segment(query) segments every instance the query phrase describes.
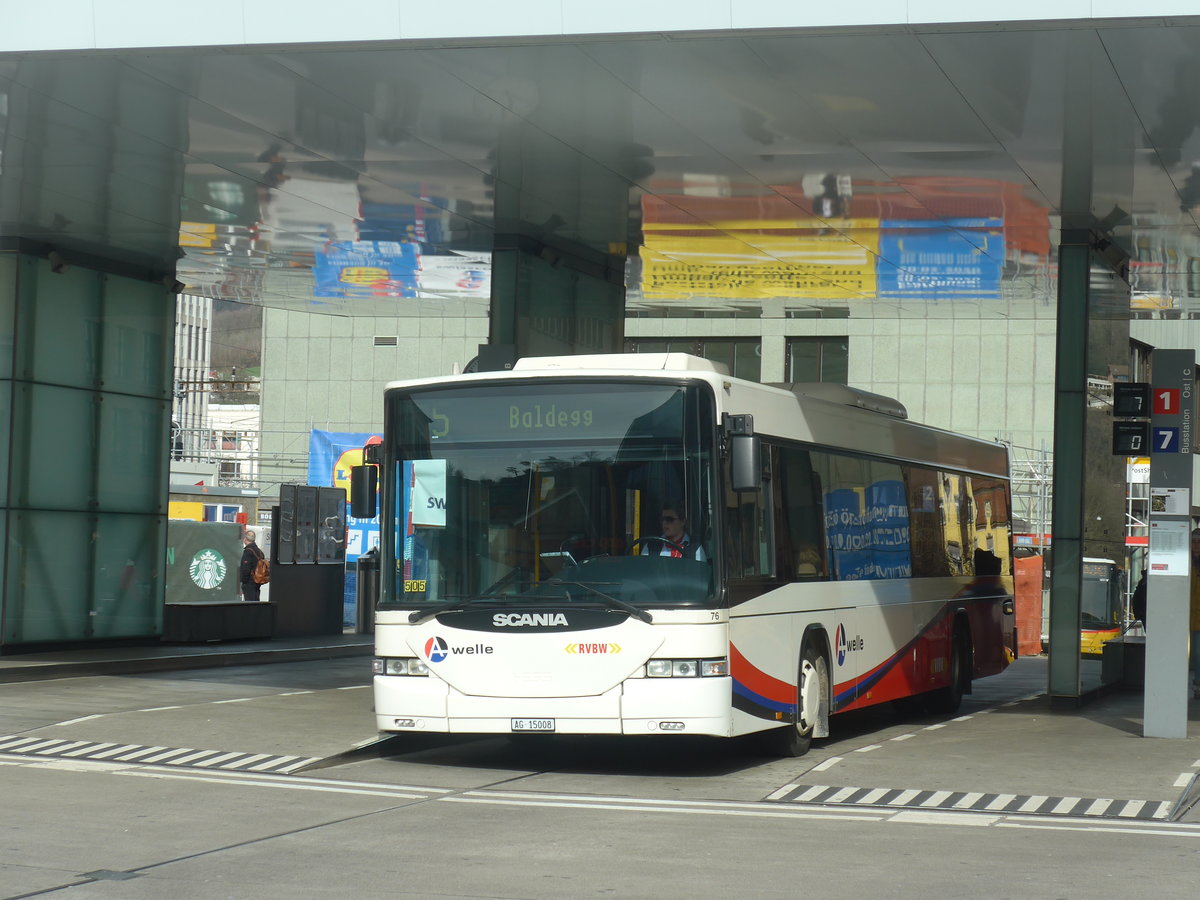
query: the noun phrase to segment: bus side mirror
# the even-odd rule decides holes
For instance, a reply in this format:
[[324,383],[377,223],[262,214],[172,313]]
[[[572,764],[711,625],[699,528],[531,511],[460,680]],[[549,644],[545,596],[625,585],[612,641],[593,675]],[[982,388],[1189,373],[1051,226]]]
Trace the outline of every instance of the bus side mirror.
[[377,513],[376,501],[378,486],[378,467],[373,465],[351,466],[351,515],[356,518],[363,519],[373,519]]
[[730,457],[731,487],[735,492],[756,491],[760,489],[762,478],[761,443],[757,435],[730,435]]

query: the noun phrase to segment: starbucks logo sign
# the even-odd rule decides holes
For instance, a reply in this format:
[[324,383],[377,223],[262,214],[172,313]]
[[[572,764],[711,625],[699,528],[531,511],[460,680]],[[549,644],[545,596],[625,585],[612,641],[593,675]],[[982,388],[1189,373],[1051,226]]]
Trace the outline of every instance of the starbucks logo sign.
[[222,556],[218,551],[211,549],[203,549],[195,554],[189,566],[189,573],[194,583],[203,590],[210,590],[216,588],[222,583],[227,572],[227,566]]

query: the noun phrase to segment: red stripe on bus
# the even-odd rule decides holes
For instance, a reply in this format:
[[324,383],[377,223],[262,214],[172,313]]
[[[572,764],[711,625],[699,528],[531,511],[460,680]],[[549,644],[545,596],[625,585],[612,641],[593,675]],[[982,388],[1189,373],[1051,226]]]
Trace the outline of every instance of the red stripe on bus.
[[775,678],[761,671],[748,660],[731,643],[730,648],[730,671],[732,677],[760,696],[782,703],[795,703],[797,690],[795,685]]

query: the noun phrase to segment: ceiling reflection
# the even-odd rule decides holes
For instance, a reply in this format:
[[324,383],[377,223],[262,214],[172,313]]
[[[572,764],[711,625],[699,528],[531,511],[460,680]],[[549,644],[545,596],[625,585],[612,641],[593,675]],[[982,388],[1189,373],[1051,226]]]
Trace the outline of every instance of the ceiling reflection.
[[486,315],[492,286],[491,251],[496,235],[528,236],[549,245],[625,257],[630,315],[753,315],[769,301],[789,312],[822,309],[858,316],[885,306],[911,316],[1040,316],[1054,302],[1055,252],[1062,228],[1097,227],[1129,252],[1135,316],[1193,316],[1200,296],[1200,75],[1197,26],[1138,26],[1064,29],[1046,25],[984,31],[657,36],[450,47],[26,54],[0,58],[0,237],[107,255],[175,275],[190,292],[252,304],[340,315]]

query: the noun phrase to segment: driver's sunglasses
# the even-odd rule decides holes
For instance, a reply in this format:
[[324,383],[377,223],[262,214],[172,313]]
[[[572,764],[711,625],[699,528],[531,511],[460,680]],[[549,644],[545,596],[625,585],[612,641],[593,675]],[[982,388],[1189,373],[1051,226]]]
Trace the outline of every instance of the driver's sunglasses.
[[661,522],[668,523],[678,521],[678,518],[675,516],[662,516],[660,519]]

